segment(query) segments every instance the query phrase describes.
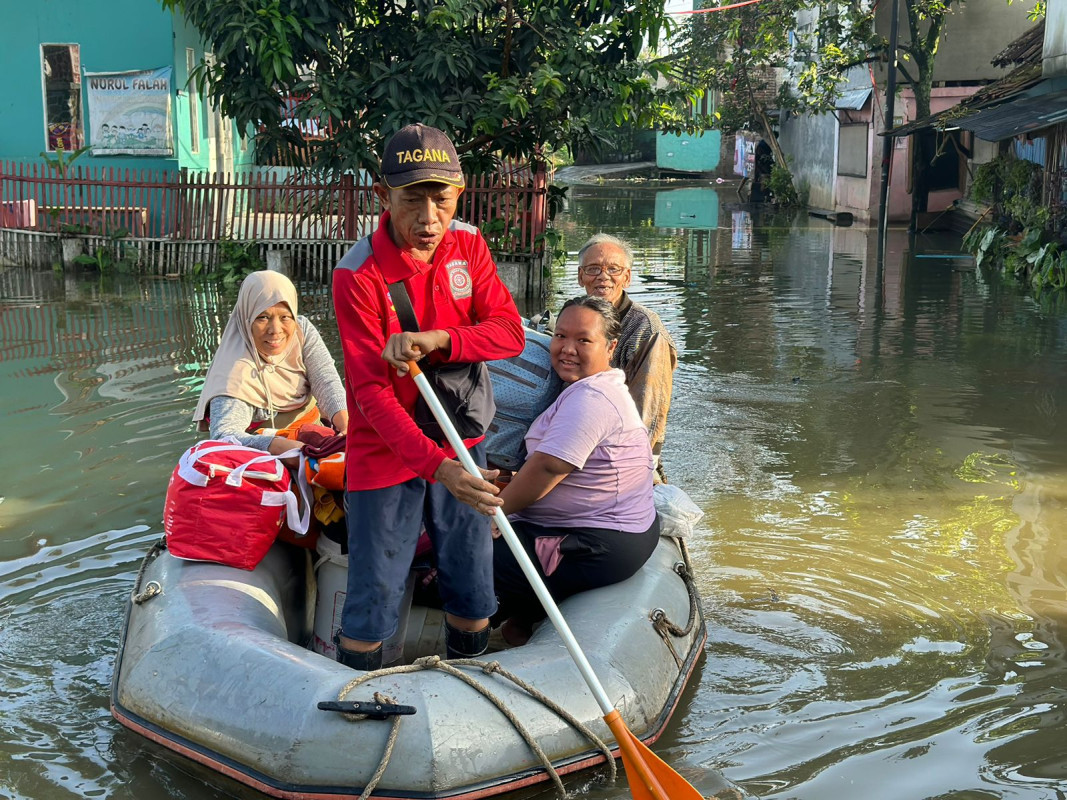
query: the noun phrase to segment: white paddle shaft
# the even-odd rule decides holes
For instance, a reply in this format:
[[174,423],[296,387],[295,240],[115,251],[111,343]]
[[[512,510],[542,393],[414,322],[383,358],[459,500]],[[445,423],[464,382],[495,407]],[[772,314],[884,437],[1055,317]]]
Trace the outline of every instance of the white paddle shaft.
[[[548,615],[550,620],[562,639],[568,651],[593,694],[604,715],[610,714],[615,709],[555,602],[517,536],[502,509],[497,507],[494,517],[497,526]],[[463,442],[425,375],[419,370],[411,372],[416,384],[457,455],[460,462],[472,476],[482,479],[482,474]]]

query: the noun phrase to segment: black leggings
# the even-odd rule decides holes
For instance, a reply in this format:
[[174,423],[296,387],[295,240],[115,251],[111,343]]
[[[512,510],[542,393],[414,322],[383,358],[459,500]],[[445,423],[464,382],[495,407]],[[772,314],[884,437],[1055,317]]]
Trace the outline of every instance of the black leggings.
[[[658,515],[648,530],[642,533],[628,533],[610,529],[546,527],[527,522],[514,522],[512,526],[554,599],[560,601],[579,592],[620,582],[634,575],[649,558],[657,546],[660,534]],[[505,540],[501,537],[494,541],[494,584],[500,607],[494,623],[510,618],[527,625],[544,618],[546,614]],[[546,576],[535,552],[535,539],[546,537],[565,537],[560,546],[562,558],[551,575]]]

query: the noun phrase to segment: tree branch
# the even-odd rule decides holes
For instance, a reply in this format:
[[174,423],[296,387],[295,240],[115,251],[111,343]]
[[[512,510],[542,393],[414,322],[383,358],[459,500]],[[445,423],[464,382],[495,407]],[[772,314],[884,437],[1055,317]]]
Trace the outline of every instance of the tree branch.
[[935,53],[938,45],[938,41],[945,22],[945,17],[943,13],[937,17],[935,22],[932,18],[925,40],[925,51],[931,55]]
[[868,54],[867,56],[842,64],[834,64],[835,68],[843,71],[858,66],[875,62],[880,60],[880,55],[874,54]]
[[910,84],[911,86],[915,87],[917,84],[916,80],[912,77],[908,71],[898,60],[896,67],[897,71],[903,74],[906,83]]
[[907,53],[914,58],[918,58],[920,51],[913,43],[906,43],[904,44],[898,44],[898,49]]

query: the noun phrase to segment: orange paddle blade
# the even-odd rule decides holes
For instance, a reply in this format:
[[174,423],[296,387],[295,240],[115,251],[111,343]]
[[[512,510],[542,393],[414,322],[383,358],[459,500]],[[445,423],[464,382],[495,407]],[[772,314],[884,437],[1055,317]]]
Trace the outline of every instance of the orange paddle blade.
[[634,800],[705,800],[695,788],[644,745],[628,728],[616,709],[604,717],[620,747],[623,764]]

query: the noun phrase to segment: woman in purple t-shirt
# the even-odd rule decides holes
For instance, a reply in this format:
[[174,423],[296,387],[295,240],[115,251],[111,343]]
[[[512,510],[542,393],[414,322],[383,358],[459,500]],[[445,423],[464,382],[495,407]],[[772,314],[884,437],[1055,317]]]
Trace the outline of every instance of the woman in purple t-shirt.
[[[526,436],[528,459],[501,493],[504,510],[554,598],[560,600],[581,591],[615,583],[632,576],[648,559],[659,540],[659,523],[653,503],[653,459],[648,433],[624,382],[624,372],[609,366],[621,327],[613,306],[601,298],[589,296],[568,300],[558,316],[550,349],[552,364],[566,386],[556,402],[535,420]],[[546,615],[504,540],[496,540],[494,552],[494,579],[500,606],[497,618],[504,620],[501,632],[508,644],[520,645],[529,638],[533,624]]]

